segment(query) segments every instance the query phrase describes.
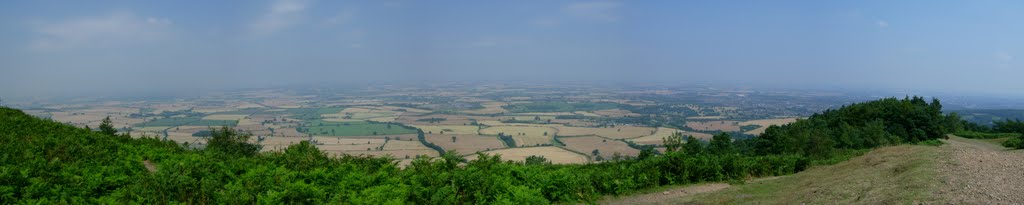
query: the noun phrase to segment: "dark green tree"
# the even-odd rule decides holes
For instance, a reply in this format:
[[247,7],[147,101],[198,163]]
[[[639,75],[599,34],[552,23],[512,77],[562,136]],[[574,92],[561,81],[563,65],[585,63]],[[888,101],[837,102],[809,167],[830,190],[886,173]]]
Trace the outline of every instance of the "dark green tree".
[[117,132],[117,131],[113,126],[109,116],[105,117],[107,118],[104,118],[99,126],[100,132],[107,135],[111,136],[115,136]]

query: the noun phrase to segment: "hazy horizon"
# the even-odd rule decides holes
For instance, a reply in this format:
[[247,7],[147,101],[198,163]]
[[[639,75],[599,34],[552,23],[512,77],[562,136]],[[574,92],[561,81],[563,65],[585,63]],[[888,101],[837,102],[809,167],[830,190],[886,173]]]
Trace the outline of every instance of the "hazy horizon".
[[296,85],[453,82],[554,82],[669,83],[788,88],[874,90],[895,92],[1024,97],[1024,66],[1016,56],[1024,55],[1024,11],[1024,3],[1013,1],[960,2],[954,1],[860,1],[855,3],[802,1],[744,2],[610,1],[428,2],[420,1],[280,1],[200,2],[139,2],[129,1],[67,2],[7,1],[0,4],[0,69],[0,97],[64,96],[81,93],[109,93],[185,92]]

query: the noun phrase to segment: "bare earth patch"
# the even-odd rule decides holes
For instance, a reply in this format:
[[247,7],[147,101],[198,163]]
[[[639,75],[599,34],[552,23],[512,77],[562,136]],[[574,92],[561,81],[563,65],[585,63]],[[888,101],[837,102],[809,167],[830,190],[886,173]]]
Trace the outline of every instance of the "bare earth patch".
[[1024,154],[1024,150],[1007,150],[1000,146],[977,140],[973,140],[952,136],[945,142],[949,143],[949,149],[942,150],[945,156],[939,165],[940,170],[943,170],[942,186],[938,191],[938,196],[944,196],[949,203],[962,204],[1024,204]]
[[691,185],[679,188],[675,188],[667,190],[651,193],[638,195],[622,198],[613,198],[600,202],[600,204],[676,204],[671,200],[674,199],[681,198],[695,194],[711,192],[721,190],[729,187],[731,185],[724,183],[713,183],[707,184]]

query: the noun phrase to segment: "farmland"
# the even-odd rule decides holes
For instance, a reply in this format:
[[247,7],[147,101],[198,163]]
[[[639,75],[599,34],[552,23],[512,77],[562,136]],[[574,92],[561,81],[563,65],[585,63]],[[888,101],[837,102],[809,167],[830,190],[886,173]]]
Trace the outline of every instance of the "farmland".
[[548,144],[552,144],[553,136],[557,133],[556,129],[550,127],[536,126],[494,126],[479,130],[481,134],[498,136],[500,134],[507,136],[510,136],[514,139],[517,146],[535,146]]
[[[585,160],[571,159],[562,162],[594,162],[593,150],[598,149],[600,158],[609,159],[617,152],[624,156],[635,156],[639,150],[628,146],[627,142],[663,150],[662,140],[676,131],[708,142],[713,133],[741,131],[751,135],[761,132],[769,125],[791,122],[792,118],[769,118],[757,116],[799,116],[799,113],[756,110],[756,115],[745,114],[751,107],[729,104],[729,98],[677,91],[634,91],[579,88],[565,89],[501,88],[487,91],[458,88],[427,90],[399,86],[380,90],[361,90],[342,95],[331,92],[314,93],[309,90],[252,90],[195,99],[177,99],[161,101],[122,101],[84,100],[78,103],[36,105],[30,114],[81,127],[97,127],[102,119],[109,115],[115,127],[136,136],[147,135],[196,147],[204,146],[211,128],[226,126],[251,135],[254,142],[264,146],[263,151],[281,150],[304,141],[310,141],[320,149],[332,155],[352,155],[393,156],[407,164],[415,155],[437,156],[437,150],[453,150],[464,155],[480,152],[498,152],[513,156],[520,148],[547,147],[539,150],[576,153],[568,156],[582,155]],[[707,102],[677,101],[656,96],[644,96],[648,93],[665,94],[712,99]],[[803,103],[794,106],[809,107],[822,107],[825,103]],[[418,139],[417,131],[423,131],[424,139]]]
[[471,134],[462,134],[458,135],[454,134],[447,134],[443,135],[439,134],[425,134],[425,139],[429,142],[439,146],[445,151],[453,150],[461,154],[471,154],[480,151],[487,151],[504,148],[507,146],[495,136],[486,136]]
[[[526,158],[530,156],[542,156],[551,161],[551,163],[560,164],[574,164],[585,163],[589,161],[586,156],[557,147],[552,147],[549,146],[545,147],[512,148],[488,151],[482,153],[493,155],[500,155],[502,160],[518,161],[520,162],[525,161]],[[479,155],[468,155],[465,159],[470,160],[476,159]]]
[[638,155],[640,151],[631,147],[626,143],[622,141],[616,140],[593,136],[586,136],[582,137],[559,137],[558,140],[565,144],[565,148],[572,150],[578,153],[583,153],[588,154],[595,159],[599,159],[603,160],[608,159],[613,159],[614,156],[629,157],[634,157]]
[[600,136],[612,139],[622,139],[635,138],[655,134],[656,129],[649,127],[626,126],[606,127],[597,128],[589,127],[579,127],[557,126],[558,134],[560,136],[580,136],[593,135]]

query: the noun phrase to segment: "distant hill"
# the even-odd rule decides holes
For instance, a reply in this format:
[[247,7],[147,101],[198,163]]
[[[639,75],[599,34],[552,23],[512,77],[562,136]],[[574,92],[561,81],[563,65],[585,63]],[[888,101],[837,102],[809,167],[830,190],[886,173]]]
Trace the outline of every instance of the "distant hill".
[[1001,121],[1005,119],[1017,119],[1024,120],[1024,109],[969,109],[965,110],[955,110],[945,111],[948,113],[952,113],[954,112],[960,114],[962,119],[964,120],[982,125],[991,126],[993,125],[992,121]]

